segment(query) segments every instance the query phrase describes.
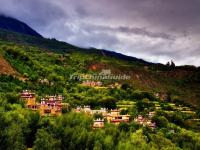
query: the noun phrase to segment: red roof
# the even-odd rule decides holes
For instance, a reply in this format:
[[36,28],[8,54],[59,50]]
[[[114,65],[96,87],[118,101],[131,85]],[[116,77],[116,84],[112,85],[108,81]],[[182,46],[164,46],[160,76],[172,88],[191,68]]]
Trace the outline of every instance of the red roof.
[[125,119],[115,119],[113,120],[110,121],[114,123],[117,122],[129,122],[129,120]]

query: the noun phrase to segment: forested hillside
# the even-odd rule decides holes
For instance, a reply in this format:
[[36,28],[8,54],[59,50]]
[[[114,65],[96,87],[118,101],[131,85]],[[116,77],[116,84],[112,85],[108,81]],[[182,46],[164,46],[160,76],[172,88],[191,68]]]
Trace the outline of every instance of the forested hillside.
[[[199,68],[188,66],[177,67],[173,65],[166,65],[150,63],[142,60],[102,50],[92,49],[83,49],[52,39],[38,38],[10,32],[11,31],[1,30],[0,35],[0,62],[1,60],[0,77],[0,149],[25,149],[27,148],[40,149],[125,149],[129,150],[136,149],[193,149],[197,150],[200,149],[200,134],[199,121],[200,113],[198,105],[200,104],[199,95],[200,91]],[[63,103],[67,103],[68,107],[62,110],[62,115],[56,117],[48,116],[41,116],[39,112],[28,109],[25,102],[21,100],[20,93],[27,89],[33,91],[36,95],[36,100],[38,104],[45,95],[64,95]],[[76,113],[74,110],[78,107],[89,106],[93,109],[97,109],[105,108],[109,111],[116,109],[121,109],[121,115],[126,114],[130,115],[129,123],[123,122],[117,125],[109,123],[105,120],[105,126],[101,129],[93,129],[92,125],[95,119],[102,118],[100,114],[90,115],[83,113]],[[99,74],[103,70],[110,70],[113,75],[124,74],[129,75],[131,78],[127,80],[102,80],[102,86],[83,86],[84,80],[76,79],[70,79],[71,75],[94,75]],[[156,113],[150,121],[157,123],[154,129],[142,124],[138,124],[135,120],[140,115],[147,119],[150,112]]]

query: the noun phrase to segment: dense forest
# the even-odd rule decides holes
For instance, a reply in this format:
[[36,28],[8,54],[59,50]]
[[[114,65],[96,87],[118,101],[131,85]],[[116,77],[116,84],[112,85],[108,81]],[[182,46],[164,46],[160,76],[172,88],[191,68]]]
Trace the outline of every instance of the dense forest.
[[[150,111],[155,110],[155,104],[152,102],[156,101],[160,103],[162,109],[156,112],[156,114],[153,119],[157,125],[156,129],[153,130],[147,127],[142,126],[132,121],[129,123],[121,123],[117,126],[112,124],[106,123],[104,129],[93,129],[92,127],[93,117],[83,113],[79,114],[75,113],[70,110],[66,111],[59,117],[41,117],[38,112],[32,111],[25,108],[24,103],[20,100],[18,92],[22,89],[32,87],[33,85],[28,85],[10,76],[1,76],[1,87],[0,116],[1,122],[0,126],[1,130],[0,139],[0,145],[1,149],[24,149],[28,148],[39,149],[118,149],[171,149],[193,149],[198,150],[200,147],[199,142],[200,144],[199,132],[200,130],[198,122],[193,122],[191,118],[199,118],[195,115],[191,115],[178,111],[171,112],[172,109],[168,102],[164,102],[154,98],[151,94],[139,91],[131,87],[119,89],[105,90],[96,90],[91,88],[85,89],[72,86],[65,90],[65,101],[71,103],[71,108],[75,105],[87,104],[97,108],[99,107],[116,108],[118,104],[116,100],[121,101],[132,101],[136,102],[136,105],[132,106],[126,110],[131,116],[133,118],[140,114],[144,115]],[[38,95],[41,95],[39,91],[50,92],[45,88],[38,88],[37,91]],[[177,106],[181,105],[177,102]]]

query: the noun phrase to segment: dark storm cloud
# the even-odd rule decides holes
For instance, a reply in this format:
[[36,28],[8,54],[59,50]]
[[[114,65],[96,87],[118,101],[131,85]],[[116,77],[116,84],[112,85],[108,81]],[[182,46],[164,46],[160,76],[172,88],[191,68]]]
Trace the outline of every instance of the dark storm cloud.
[[59,20],[63,18],[63,16],[67,17],[67,16],[64,11],[57,6],[53,3],[52,3],[48,0],[10,0],[8,1],[0,0],[0,13],[14,17],[15,17],[21,20],[25,21],[30,24],[36,26],[46,26],[51,23],[57,20]]
[[[145,27],[154,29],[155,30],[159,30],[165,32],[171,32],[172,34],[175,32],[181,34],[185,33],[195,32],[195,28],[199,29],[200,17],[200,0],[122,0],[124,1],[118,0],[112,0],[108,1],[106,0],[102,0],[97,2],[92,7],[103,8],[103,12],[99,15],[107,16],[110,20],[116,20],[118,19],[130,26],[133,24],[138,24]],[[103,7],[104,6],[108,6],[107,8]],[[140,24],[140,22],[143,23],[145,24]],[[87,0],[85,1],[91,1]]]
[[135,28],[124,26],[116,27],[112,27],[100,25],[94,25],[82,23],[81,26],[82,30],[87,31],[85,32],[91,33],[96,31],[107,32],[116,33],[133,34],[138,35],[145,36],[153,38],[160,38],[168,40],[172,40],[175,39],[171,36],[165,33],[159,32],[155,32],[147,31],[146,29],[142,28]]
[[174,59],[179,64],[189,64],[200,65],[199,57],[200,55],[200,46],[199,42],[200,36],[200,0],[80,0],[10,0],[8,1],[0,0],[0,12],[17,18],[26,22],[45,36],[50,37],[54,37],[80,46],[89,47],[96,47],[114,50],[126,54],[143,58],[150,61],[160,62],[164,63],[170,59]]
[[141,35],[148,36],[154,38],[161,38],[170,40],[174,40],[173,39],[170,35],[163,33],[156,33],[150,32],[144,29],[138,28],[121,27],[120,27],[116,30],[120,30],[118,31],[123,32],[128,34],[129,33]]

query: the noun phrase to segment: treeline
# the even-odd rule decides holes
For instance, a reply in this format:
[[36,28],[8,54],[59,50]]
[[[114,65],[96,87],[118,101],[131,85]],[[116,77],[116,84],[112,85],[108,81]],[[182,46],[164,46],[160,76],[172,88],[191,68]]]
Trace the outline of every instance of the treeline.
[[99,150],[103,149],[110,150],[116,149],[121,150],[121,149],[128,150],[136,149],[140,150],[153,149],[151,150],[160,149],[171,149],[169,150],[185,149],[198,150],[200,147],[200,139],[199,133],[195,133],[181,128],[169,122],[161,116],[157,116],[156,122],[161,122],[156,130],[152,130],[146,127],[139,126],[133,122],[128,124],[126,123],[122,123],[117,126],[110,124],[106,124],[104,129],[92,129],[92,124],[93,118],[87,115],[70,112],[62,115],[62,116],[54,118],[48,117],[40,117],[39,113],[22,108],[22,104],[15,103],[8,101],[8,97],[1,96],[0,101],[0,149],[8,150],[10,149],[21,150],[31,148],[41,150],[49,149],[56,150],[69,150],[83,149]]

